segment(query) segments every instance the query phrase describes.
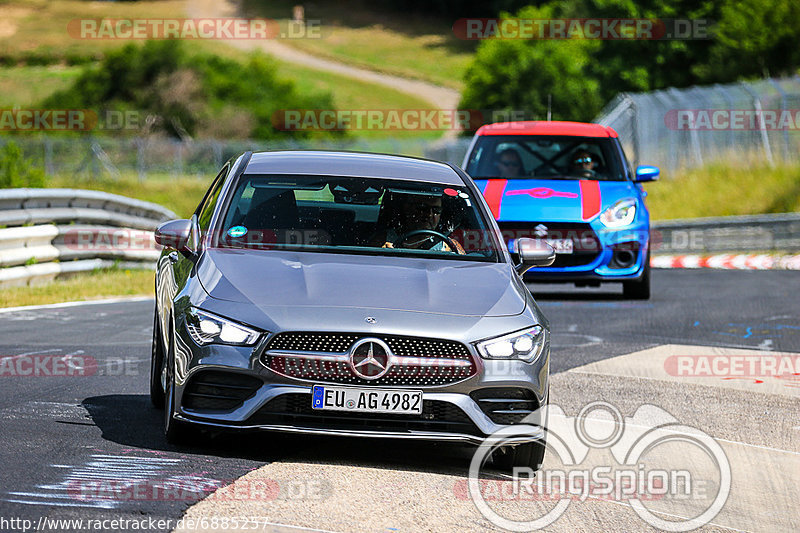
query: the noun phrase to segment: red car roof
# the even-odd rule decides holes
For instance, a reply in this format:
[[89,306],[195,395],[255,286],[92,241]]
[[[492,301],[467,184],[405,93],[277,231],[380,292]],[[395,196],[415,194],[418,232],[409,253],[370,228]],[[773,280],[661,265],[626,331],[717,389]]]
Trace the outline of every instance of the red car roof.
[[618,137],[617,133],[612,128],[598,124],[562,121],[519,121],[488,124],[479,128],[476,134],[481,136],[488,135],[551,135],[597,137]]

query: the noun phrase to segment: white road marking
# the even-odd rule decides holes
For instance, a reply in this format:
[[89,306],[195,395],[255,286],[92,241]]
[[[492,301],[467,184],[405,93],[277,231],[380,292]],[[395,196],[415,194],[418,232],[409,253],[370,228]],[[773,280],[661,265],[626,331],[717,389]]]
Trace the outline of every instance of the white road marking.
[[[115,509],[127,501],[123,492],[136,483],[150,481],[156,483],[166,482],[172,487],[195,487],[200,483],[220,483],[219,481],[197,476],[182,476],[174,474],[174,467],[181,463],[181,459],[143,457],[137,456],[119,456],[100,454],[93,454],[89,461],[81,465],[69,465],[51,464],[52,468],[66,469],[63,479],[56,484],[38,484],[33,487],[39,490],[17,491],[8,491],[3,501],[26,504],[68,507],[90,507],[106,509]],[[102,493],[94,498],[92,494],[78,493],[84,482],[88,488],[105,481],[114,483],[103,487]]]
[[98,305],[118,303],[123,303],[147,301],[154,301],[154,297],[146,296],[137,296],[135,297],[127,297],[84,301],[64,302],[60,303],[28,306],[11,307],[7,308],[0,308],[0,314],[10,313],[20,311],[67,308],[81,306]]
[[764,350],[772,350],[773,348],[773,341],[770,339],[766,339],[763,341],[758,346],[758,348]]

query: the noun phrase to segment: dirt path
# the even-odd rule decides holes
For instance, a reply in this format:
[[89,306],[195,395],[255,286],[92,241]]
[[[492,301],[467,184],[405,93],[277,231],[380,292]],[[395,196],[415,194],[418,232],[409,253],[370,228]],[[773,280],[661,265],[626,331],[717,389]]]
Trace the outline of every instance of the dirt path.
[[[390,87],[396,90],[410,94],[427,101],[441,109],[456,109],[461,95],[458,91],[417,80],[413,80],[351,66],[339,62],[321,58],[295,49],[282,43],[278,40],[252,41],[248,40],[226,41],[239,49],[246,50],[259,49],[284,61],[361,80]],[[226,17],[235,16],[237,12],[236,3],[229,0],[188,0],[187,5],[187,14],[192,17]]]

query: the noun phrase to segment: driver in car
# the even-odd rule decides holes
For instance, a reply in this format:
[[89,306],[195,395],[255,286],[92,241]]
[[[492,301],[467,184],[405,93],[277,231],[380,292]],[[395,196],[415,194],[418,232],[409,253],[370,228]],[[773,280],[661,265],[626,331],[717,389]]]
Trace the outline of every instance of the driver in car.
[[583,149],[575,152],[571,158],[570,173],[572,175],[584,177],[594,177],[596,174],[595,168],[597,165],[597,157],[589,152]]
[[464,249],[458,241],[443,234],[438,231],[442,213],[442,196],[426,195],[403,194],[394,192],[387,200],[389,208],[383,213],[388,220],[384,220],[385,229],[378,232],[371,240],[374,245],[386,248],[402,248],[421,249],[450,252],[465,254]]

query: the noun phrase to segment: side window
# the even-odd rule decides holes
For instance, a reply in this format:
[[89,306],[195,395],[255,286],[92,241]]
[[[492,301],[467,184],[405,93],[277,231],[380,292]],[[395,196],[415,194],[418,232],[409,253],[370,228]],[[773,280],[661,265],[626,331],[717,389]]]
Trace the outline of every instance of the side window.
[[198,222],[199,227],[202,233],[207,232],[217,203],[218,198],[229,169],[227,164],[220,172],[215,179],[206,195],[197,210]]

